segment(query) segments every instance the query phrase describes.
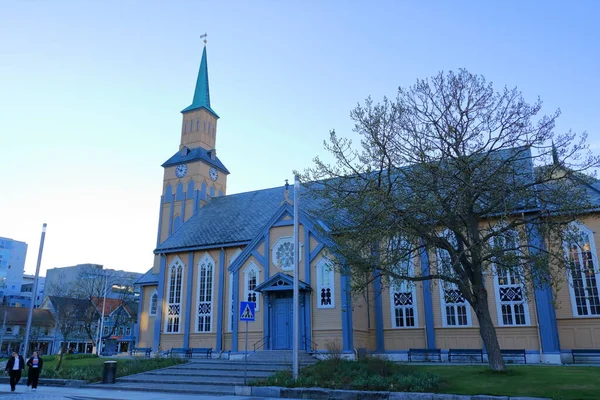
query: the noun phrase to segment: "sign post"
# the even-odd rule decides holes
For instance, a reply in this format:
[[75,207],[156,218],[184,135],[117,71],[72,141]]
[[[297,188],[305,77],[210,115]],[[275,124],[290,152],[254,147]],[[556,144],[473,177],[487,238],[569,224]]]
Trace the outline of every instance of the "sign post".
[[245,362],[244,381],[244,385],[246,385],[247,377],[247,369],[248,347],[248,322],[255,322],[255,302],[249,302],[241,301],[240,304],[240,321],[244,321],[246,326],[245,333]]

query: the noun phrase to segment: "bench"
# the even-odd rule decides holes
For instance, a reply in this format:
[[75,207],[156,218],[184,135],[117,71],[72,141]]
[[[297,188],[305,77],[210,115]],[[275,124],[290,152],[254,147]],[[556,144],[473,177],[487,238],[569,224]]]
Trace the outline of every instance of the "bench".
[[433,349],[409,349],[408,354],[408,361],[414,361],[412,358],[416,356],[420,359],[416,361],[441,361],[441,349],[431,348]]
[[524,349],[503,349],[502,348],[501,353],[505,361],[509,363],[512,363],[516,361],[522,361],[525,365],[526,363],[526,353]]
[[206,356],[206,358],[212,358],[212,348],[191,348],[190,351],[190,357],[192,357],[196,354],[205,354]]
[[483,349],[449,349],[448,354],[448,362],[479,362],[483,363]]
[[598,363],[600,360],[600,349],[577,349],[575,350],[571,350],[573,363],[578,363],[577,358],[582,363]]
[[174,353],[176,355],[182,355],[187,358],[190,358],[191,356],[191,349],[189,348],[171,348],[171,350],[169,350],[168,355],[169,357],[173,357]]
[[148,358],[150,357],[152,349],[150,348],[135,348],[131,351],[131,355],[135,357],[138,353],[142,354],[142,353]]

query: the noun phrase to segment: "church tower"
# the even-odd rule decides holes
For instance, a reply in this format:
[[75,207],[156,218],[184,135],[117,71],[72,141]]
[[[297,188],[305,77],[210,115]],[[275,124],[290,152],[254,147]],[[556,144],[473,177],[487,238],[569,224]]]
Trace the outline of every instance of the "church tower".
[[210,100],[206,47],[206,40],[204,40],[204,47],[192,102],[188,107],[181,111],[182,115],[181,137],[179,150],[162,165],[164,169],[163,188],[157,241],[157,245],[163,242],[211,198],[226,195],[226,180],[229,172],[217,157],[216,152],[217,121],[219,117],[211,107]]

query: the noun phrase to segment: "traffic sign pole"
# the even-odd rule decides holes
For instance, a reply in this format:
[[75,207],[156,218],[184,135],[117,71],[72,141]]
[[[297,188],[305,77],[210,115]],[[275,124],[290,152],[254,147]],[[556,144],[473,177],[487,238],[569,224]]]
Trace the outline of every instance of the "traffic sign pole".
[[244,321],[246,323],[245,336],[245,362],[244,381],[244,385],[246,385],[247,377],[248,349],[248,322],[252,321],[251,322],[255,321],[255,302],[250,302],[244,301],[240,303],[240,321]]
[[246,385],[247,378],[247,374],[248,354],[248,321],[246,321],[245,342],[245,368],[244,381],[244,385]]

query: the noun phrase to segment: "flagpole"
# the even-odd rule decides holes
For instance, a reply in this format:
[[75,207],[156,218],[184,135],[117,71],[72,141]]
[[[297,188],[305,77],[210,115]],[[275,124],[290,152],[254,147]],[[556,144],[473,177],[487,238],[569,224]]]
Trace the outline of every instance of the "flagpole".
[[294,260],[293,295],[293,376],[294,380],[298,379],[299,372],[298,363],[299,339],[299,182],[297,174],[294,178]]

